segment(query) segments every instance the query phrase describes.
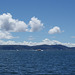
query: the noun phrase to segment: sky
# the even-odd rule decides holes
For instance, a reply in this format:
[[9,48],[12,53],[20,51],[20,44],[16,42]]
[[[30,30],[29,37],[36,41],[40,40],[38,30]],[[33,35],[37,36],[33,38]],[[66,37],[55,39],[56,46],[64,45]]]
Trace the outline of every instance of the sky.
[[8,45],[11,44],[15,44],[30,45],[50,44],[48,45],[56,44],[63,44],[61,45],[71,46],[75,47],[75,0],[0,0],[0,43],[1,45],[8,44]]

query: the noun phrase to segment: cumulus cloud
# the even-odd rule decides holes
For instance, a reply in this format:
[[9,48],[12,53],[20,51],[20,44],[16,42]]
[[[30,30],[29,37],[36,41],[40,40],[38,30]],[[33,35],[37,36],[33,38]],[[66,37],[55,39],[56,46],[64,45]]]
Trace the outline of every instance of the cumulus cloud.
[[0,45],[30,45],[28,46],[41,45],[45,44],[48,45],[58,45],[56,44],[64,45],[70,47],[75,47],[75,44],[73,43],[63,43],[56,40],[50,40],[46,38],[47,39],[45,39],[40,42],[29,42],[25,41],[21,42],[10,41],[6,41],[0,40]]
[[14,32],[22,32],[27,31],[27,27],[28,27],[24,21],[20,21],[12,18],[12,15],[9,13],[6,14],[5,12],[4,14],[0,15],[0,29],[5,31]]
[[53,34],[60,33],[61,32],[60,27],[56,26],[54,27],[48,31],[49,34]]
[[[11,35],[11,32],[32,32],[39,31],[44,27],[43,24],[42,22],[41,24],[41,22],[38,18],[32,17],[28,24],[27,24],[23,21],[21,21],[17,19],[13,19],[12,15],[9,13],[2,13],[4,14],[0,15],[0,36],[1,34],[0,39],[10,39],[14,37]],[[32,38],[33,37],[28,38],[31,40]],[[6,37],[5,38],[5,36],[6,36]]]
[[10,39],[15,38],[17,37],[13,37],[9,32],[4,32],[0,31],[0,39]]
[[[37,18],[33,17],[32,16],[31,20],[30,20],[28,25],[23,21],[20,21],[16,19],[13,19],[12,15],[9,13],[2,13],[4,14],[0,15],[0,30],[2,30],[12,32],[24,32],[28,31],[29,28],[29,32],[33,32],[41,30],[44,26],[43,27],[43,23],[40,22],[42,21]],[[29,27],[27,26],[30,26],[30,30]]]
[[33,17],[32,17],[29,23],[30,28],[31,26],[30,32],[40,31],[44,26],[42,25],[44,24],[40,22],[42,21],[37,18]]
[[54,40],[50,40],[48,38],[44,39],[42,42],[38,43],[41,45],[42,44],[52,45],[61,44],[61,42]]

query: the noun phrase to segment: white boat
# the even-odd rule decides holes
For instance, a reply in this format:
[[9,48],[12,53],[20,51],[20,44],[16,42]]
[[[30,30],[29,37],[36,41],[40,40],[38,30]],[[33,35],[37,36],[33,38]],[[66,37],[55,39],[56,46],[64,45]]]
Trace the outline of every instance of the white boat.
[[18,48],[17,51],[19,51]]
[[42,49],[38,49],[35,51],[44,51]]

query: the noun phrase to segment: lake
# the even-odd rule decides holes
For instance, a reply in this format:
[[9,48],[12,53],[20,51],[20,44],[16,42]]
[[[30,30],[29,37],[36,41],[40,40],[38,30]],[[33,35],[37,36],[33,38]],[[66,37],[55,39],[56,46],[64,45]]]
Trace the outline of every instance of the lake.
[[47,51],[22,51],[24,50],[17,51],[13,50],[15,51],[10,50],[12,51],[6,50],[1,50],[0,53],[0,75],[75,75],[75,51],[67,51],[63,50],[65,51],[55,50],[51,51],[53,50]]

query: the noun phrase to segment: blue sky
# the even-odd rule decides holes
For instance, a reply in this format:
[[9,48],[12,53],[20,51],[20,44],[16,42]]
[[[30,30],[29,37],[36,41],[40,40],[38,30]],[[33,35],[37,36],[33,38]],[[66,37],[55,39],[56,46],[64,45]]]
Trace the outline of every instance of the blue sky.
[[[55,40],[65,43],[75,43],[75,0],[0,0],[0,15],[4,16],[3,15],[5,12],[6,16],[8,12],[11,16],[12,14],[12,19],[16,20],[17,18],[19,22],[20,21],[23,21],[28,27],[28,31],[20,31],[20,29],[15,31],[10,31],[11,29],[9,31],[5,29],[5,28],[7,24],[5,24],[5,21],[2,22],[4,26],[4,27],[2,26],[0,33],[3,33],[0,35],[7,34],[7,36],[13,36],[10,38],[6,38],[2,37],[1,38],[0,40],[7,41],[12,41],[21,42],[26,41],[39,42],[47,38],[47,39],[51,40]],[[33,20],[33,18],[40,21],[40,25],[39,23],[35,25],[32,25],[32,23],[29,24],[30,20],[31,22],[31,17]],[[49,29],[50,30],[53,29],[51,33],[51,30],[49,33]],[[37,30],[37,26],[39,24],[38,28]],[[13,37],[14,37],[16,38],[11,38]],[[42,25],[43,23],[43,27]]]

